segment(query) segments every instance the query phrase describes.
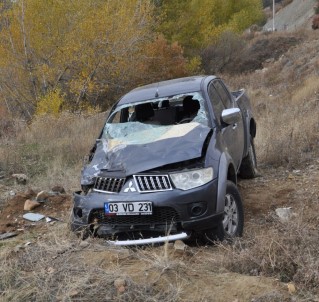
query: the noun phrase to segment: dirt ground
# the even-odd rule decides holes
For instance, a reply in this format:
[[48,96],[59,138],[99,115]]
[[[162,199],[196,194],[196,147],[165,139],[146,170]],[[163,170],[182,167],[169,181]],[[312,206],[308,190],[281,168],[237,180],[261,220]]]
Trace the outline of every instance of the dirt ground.
[[[142,286],[147,284],[161,292],[164,289],[175,294],[176,301],[229,301],[233,302],[248,301],[300,301],[292,299],[294,293],[289,293],[288,284],[278,280],[260,275],[256,276],[234,273],[215,264],[225,256],[217,246],[202,247],[187,247],[184,251],[176,250],[172,243],[165,246],[137,249],[113,248],[109,246],[101,239],[92,238],[84,243],[67,234],[67,222],[72,202],[72,197],[66,194],[52,196],[34,211],[44,215],[60,219],[53,225],[44,221],[36,222],[28,222],[22,218],[24,201],[28,198],[34,198],[37,192],[28,189],[23,193],[19,193],[7,202],[1,211],[1,233],[16,231],[18,236],[14,238],[3,240],[0,247],[21,245],[28,238],[32,238],[30,249],[42,246],[52,238],[52,234],[64,232],[63,241],[67,242],[65,247],[57,246],[47,250],[48,254],[53,253],[52,262],[45,263],[44,271],[56,270],[54,262],[61,258],[65,257],[70,265],[76,265],[80,262],[82,266],[101,269],[105,272],[115,272],[114,275],[122,276],[131,286]],[[319,160],[315,160],[302,168],[288,170],[283,167],[276,168],[266,167],[260,168],[260,176],[252,180],[239,180],[239,187],[244,201],[245,213],[245,232],[259,234],[265,231],[268,219],[276,219],[275,210],[280,207],[291,207],[293,213],[312,213],[311,203],[319,203]],[[74,290],[69,293],[70,301],[78,301],[77,297],[81,296],[80,290]],[[115,293],[109,297],[109,301],[116,300],[119,293]],[[319,220],[314,213],[313,218],[319,225]],[[64,297],[56,301],[66,301]]]

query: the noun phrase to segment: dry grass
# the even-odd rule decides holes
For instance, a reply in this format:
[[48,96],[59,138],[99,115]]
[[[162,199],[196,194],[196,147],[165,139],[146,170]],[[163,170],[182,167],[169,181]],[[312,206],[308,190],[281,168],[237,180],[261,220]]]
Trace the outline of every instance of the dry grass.
[[25,173],[31,180],[30,185],[36,188],[49,188],[53,185],[60,184],[71,190],[79,187],[79,178],[84,156],[88,153],[101,129],[106,117],[105,113],[92,116],[78,116],[65,113],[60,118],[55,118],[51,116],[39,117],[35,119],[30,125],[22,122],[16,122],[14,130],[10,135],[1,138],[0,154],[2,169],[6,171],[7,175],[14,173]]
[[250,74],[229,77],[231,76],[224,76],[234,89],[245,87],[253,105],[254,110],[257,121],[257,136],[256,141],[258,160],[264,164],[270,164],[281,165],[292,167],[300,164],[318,155],[319,143],[319,120],[318,116],[319,104],[319,83],[318,79],[319,71],[319,62],[317,58],[317,50],[319,46],[318,38],[311,42],[306,42],[290,50],[276,62],[266,65],[264,69]]
[[[129,250],[107,246],[103,240],[91,239],[88,245],[82,246],[77,238],[66,230],[67,226],[63,225],[50,231],[40,239],[33,239],[31,244],[13,255],[11,245],[1,250],[0,257],[2,265],[0,284],[0,295],[3,301],[92,301],[93,296],[95,301],[178,301],[181,295],[178,278],[172,283],[164,275],[172,273],[178,275],[180,270],[185,273],[186,268],[181,266],[180,261],[172,260],[162,254],[163,249],[159,248],[158,255],[151,250]],[[124,280],[126,290],[121,294],[114,285],[116,279]],[[140,270],[143,265],[144,272]]]
[[220,249],[224,252],[224,262],[225,268],[242,274],[270,276],[277,278],[282,282],[294,282],[297,286],[300,293],[312,292],[315,296],[319,294],[319,274],[318,245],[319,237],[317,231],[310,229],[308,225],[304,223],[298,225],[294,220],[284,225],[278,222],[270,224],[265,228],[263,232],[258,234],[247,234],[245,240],[239,240],[231,246],[220,245]]
[[[238,240],[231,245],[227,243],[209,247],[188,247],[185,253],[176,253],[171,244],[158,247],[136,248],[127,249],[108,246],[102,239],[89,239],[85,245],[67,230],[67,226],[63,224],[43,230],[41,235],[35,233],[13,241],[0,249],[1,268],[0,279],[0,301],[91,301],[92,297],[96,301],[234,301],[229,290],[230,286],[241,301],[251,301],[250,287],[254,293],[255,301],[288,301],[309,301],[319,294],[319,277],[318,244],[319,240],[317,228],[311,221],[298,218],[286,224],[281,223],[273,217],[269,217],[267,224],[258,230],[258,225],[251,225],[243,239]],[[257,276],[258,284],[269,281],[264,276],[276,278],[285,283],[292,282],[296,285],[299,294],[291,300],[274,282],[269,291],[257,292],[255,281],[252,276]],[[125,280],[125,291],[120,293],[114,285],[116,279]],[[12,252],[17,245],[22,245],[28,241],[33,242],[17,252]],[[243,289],[238,295],[237,285]],[[209,300],[213,292],[216,300]]]

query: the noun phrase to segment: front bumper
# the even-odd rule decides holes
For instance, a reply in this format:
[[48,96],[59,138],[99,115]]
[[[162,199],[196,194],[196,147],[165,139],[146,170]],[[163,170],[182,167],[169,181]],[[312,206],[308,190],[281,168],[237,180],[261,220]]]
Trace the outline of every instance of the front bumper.
[[[143,232],[175,235],[183,232],[189,235],[193,232],[198,232],[216,227],[222,217],[222,213],[216,213],[217,187],[217,179],[216,179],[204,185],[187,191],[175,189],[167,191],[146,193],[135,192],[105,193],[93,191],[83,196],[81,192],[74,193],[74,205],[73,209],[71,227],[73,231],[89,230],[96,235],[111,238],[117,237],[119,234],[128,233],[135,233],[134,240],[139,232]],[[108,216],[104,215],[104,202],[142,202],[144,201],[151,201],[153,205],[153,215],[137,216]]]
[[148,238],[144,239],[140,238],[136,240],[123,240],[107,241],[108,244],[118,246],[127,246],[144,245],[158,243],[163,243],[177,240],[181,240],[189,238],[188,234],[183,232],[183,233],[173,235],[161,236],[154,238]]

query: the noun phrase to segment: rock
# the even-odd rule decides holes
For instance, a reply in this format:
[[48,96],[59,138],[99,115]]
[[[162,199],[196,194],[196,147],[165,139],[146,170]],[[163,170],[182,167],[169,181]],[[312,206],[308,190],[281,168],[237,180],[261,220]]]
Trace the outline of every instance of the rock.
[[275,210],[276,214],[282,222],[286,222],[291,218],[292,214],[292,208],[290,207],[286,208],[278,208]]
[[17,233],[13,232],[9,232],[7,233],[1,234],[0,236],[0,240],[2,240],[16,236],[17,236]]
[[90,243],[86,241],[81,241],[79,245],[80,247],[84,248],[90,245]]
[[121,287],[117,288],[118,293],[122,294],[123,293],[125,292],[125,287],[123,286],[119,286]]
[[21,184],[25,185],[27,183],[28,179],[28,177],[24,174],[12,174],[12,178],[14,178],[17,184]]
[[72,289],[74,290],[71,290],[69,294],[71,296],[69,297],[74,297],[78,295],[79,293],[76,289]]
[[49,267],[47,270],[47,271],[49,274],[53,274],[55,271],[56,270],[52,267]]
[[39,206],[40,206],[40,203],[39,202],[28,199],[25,202],[24,206],[24,210],[26,211],[30,211]]
[[292,294],[296,293],[296,288],[294,284],[294,283],[291,282],[287,284],[288,291],[291,295]]
[[36,194],[30,187],[24,194],[26,199],[30,199],[36,196]]
[[125,287],[126,283],[125,279],[119,278],[118,278],[114,281],[114,285],[119,291],[119,288],[124,287]]
[[292,179],[296,178],[291,174],[289,174],[288,177],[288,179],[292,180]]
[[43,202],[47,200],[50,196],[50,194],[49,193],[45,191],[42,191],[38,193],[36,197],[36,201]]
[[15,246],[13,250],[16,254],[17,253],[26,247],[22,246],[24,245],[18,244],[20,245]]
[[52,192],[57,193],[64,194],[66,193],[65,189],[61,186],[54,186],[51,190]]
[[187,246],[184,242],[180,240],[176,240],[174,243],[174,249],[177,251],[185,251],[185,250]]

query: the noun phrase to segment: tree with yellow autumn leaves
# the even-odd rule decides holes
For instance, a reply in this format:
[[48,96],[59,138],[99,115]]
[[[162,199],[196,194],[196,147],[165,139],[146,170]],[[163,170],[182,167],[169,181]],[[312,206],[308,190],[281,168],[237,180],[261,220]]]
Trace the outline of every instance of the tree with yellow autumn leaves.
[[183,1],[173,0],[79,0],[75,1],[59,0],[3,0],[0,5],[0,103],[10,112],[18,112],[30,120],[34,114],[50,113],[57,114],[62,110],[84,110],[95,107],[107,108],[122,94],[135,86],[161,80],[193,74],[200,71],[200,61],[197,50],[207,45],[226,29],[238,32],[260,19],[261,9],[261,0],[187,0]]

